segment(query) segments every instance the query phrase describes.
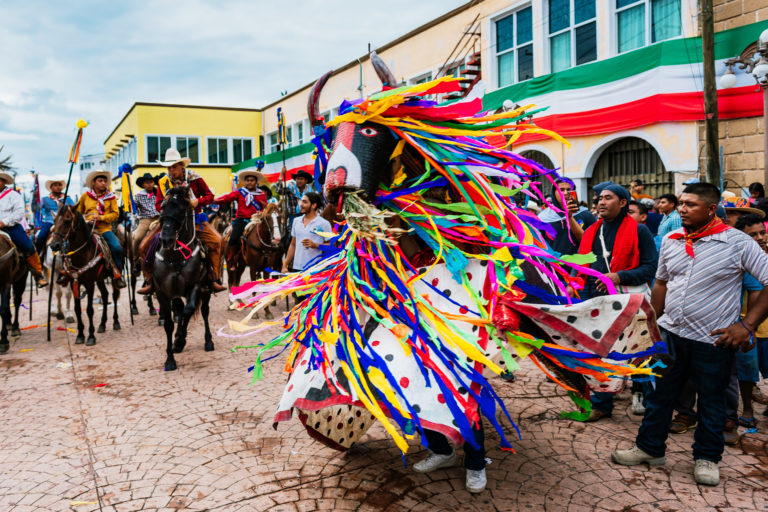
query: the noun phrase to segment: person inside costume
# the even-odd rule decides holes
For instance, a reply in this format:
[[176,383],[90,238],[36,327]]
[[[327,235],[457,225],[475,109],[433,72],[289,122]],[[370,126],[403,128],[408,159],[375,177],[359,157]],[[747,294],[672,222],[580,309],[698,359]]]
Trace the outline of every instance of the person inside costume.
[[249,170],[245,170],[238,173],[238,183],[242,183],[244,186],[214,199],[214,203],[221,205],[236,201],[237,208],[235,217],[232,221],[232,229],[228,243],[228,250],[225,260],[230,261],[240,247],[241,238],[245,228],[253,215],[260,213],[267,204],[267,195],[257,186],[257,182],[265,180],[261,172]]
[[14,178],[8,174],[0,172],[0,178],[3,188],[0,194],[0,228],[9,235],[12,241],[25,258],[37,283],[38,287],[45,287],[49,283],[43,275],[41,261],[33,243],[28,236],[22,224],[26,212],[23,196],[13,188]]
[[288,225],[292,226],[296,218],[302,215],[300,204],[301,199],[307,193],[316,191],[313,185],[314,178],[311,174],[303,170],[294,173],[293,178],[285,183],[285,187],[283,188],[286,173],[286,169],[284,166],[281,171],[280,178],[276,185],[277,194],[284,195],[286,203],[286,210],[289,216]]
[[142,188],[135,194],[136,216],[138,219],[137,225],[132,234],[132,240],[135,255],[140,244],[149,231],[151,223],[157,220],[159,216],[156,206],[156,197],[157,193],[156,184],[156,180],[150,173],[146,173],[136,179],[137,186]]
[[94,228],[104,239],[108,246],[112,257],[113,267],[114,286],[119,289],[126,286],[120,271],[123,265],[123,253],[122,248],[116,236],[112,231],[112,223],[118,219],[119,213],[117,205],[117,198],[109,189],[109,184],[111,180],[111,172],[104,170],[95,170],[87,175],[85,184],[88,189],[85,193],[81,195],[75,207],[85,218],[86,222],[94,224]]
[[[209,260],[209,273],[212,282],[211,287],[214,292],[224,291],[228,289],[221,284],[220,273],[220,268],[222,237],[207,221],[207,217],[202,212],[203,207],[213,202],[214,196],[203,178],[186,168],[191,162],[190,158],[182,157],[176,148],[169,148],[166,152],[164,160],[158,163],[168,169],[168,175],[160,180],[155,205],[158,212],[162,212],[162,205],[165,194],[171,187],[189,186],[190,202],[195,210],[196,235],[206,247]],[[142,294],[147,294],[151,292],[151,275],[149,270],[145,269],[145,277],[147,284],[136,292]],[[152,232],[152,237],[157,232]]]
[[[45,185],[49,192],[48,196],[42,198],[41,203],[42,223],[38,232],[35,242],[36,249],[39,254],[44,251],[49,234],[52,227],[54,218],[59,208],[60,202],[64,200],[64,195],[62,191],[66,184],[65,180],[47,180]],[[66,197],[66,204],[71,205],[75,204],[72,198]]]

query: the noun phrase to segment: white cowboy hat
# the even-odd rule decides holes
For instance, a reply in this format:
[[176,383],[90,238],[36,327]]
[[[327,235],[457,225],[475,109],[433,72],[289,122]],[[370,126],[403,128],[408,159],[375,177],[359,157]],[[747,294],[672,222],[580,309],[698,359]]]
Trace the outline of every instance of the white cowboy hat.
[[15,181],[13,177],[13,176],[3,172],[0,172],[0,180],[6,181],[5,182],[9,185],[13,185],[14,181]]
[[66,180],[62,179],[55,179],[51,180],[46,180],[45,185],[46,189],[50,192],[51,190],[51,186],[56,183],[60,183],[63,186],[67,185],[66,184]]
[[96,170],[92,171],[87,175],[85,182],[85,186],[88,188],[92,188],[93,180],[98,177],[102,176],[106,178],[108,183],[108,185],[111,180],[111,172],[101,169]]
[[255,177],[258,185],[262,185],[268,183],[263,173],[253,170],[243,170],[237,173],[238,183],[243,183],[246,177],[251,176]]
[[177,163],[182,162],[185,168],[190,165],[191,159],[186,157],[182,158],[180,154],[176,148],[170,148],[166,151],[164,160],[156,162],[165,167],[169,167]]

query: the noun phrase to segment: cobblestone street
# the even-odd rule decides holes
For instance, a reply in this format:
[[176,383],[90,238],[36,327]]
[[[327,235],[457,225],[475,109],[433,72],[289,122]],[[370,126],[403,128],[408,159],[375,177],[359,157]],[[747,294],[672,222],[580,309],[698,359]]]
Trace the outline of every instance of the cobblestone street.
[[[501,452],[496,435],[488,434],[488,489],[475,497],[464,491],[464,471],[460,466],[423,475],[410,470],[423,453],[414,445],[404,459],[380,426],[374,427],[347,453],[336,452],[310,439],[297,419],[273,429],[272,416],[286,378],[282,357],[266,363],[264,380],[251,386],[248,371],[256,350],[230,351],[234,340],[215,337],[216,351],[203,352],[202,319],[194,319],[186,350],[177,356],[178,372],[163,372],[165,334],[143,304],[132,328],[124,303],[121,312],[122,330],[97,335],[97,346],[74,345],[75,333],[53,329],[51,343],[46,343],[44,326],[25,330],[1,359],[0,507],[1,511],[184,510],[368,510],[372,511],[439,510],[565,510],[574,512],[596,510],[672,510],[765,511],[768,503],[768,420],[757,405],[760,433],[745,435],[738,446],[728,447],[721,465],[722,484],[713,488],[696,486],[692,478],[691,433],[670,437],[666,467],[630,469],[609,462],[610,450],[631,445],[640,420],[630,415],[628,393],[623,394],[613,418],[589,425],[559,419],[559,411],[572,408],[569,400],[531,364],[524,364],[515,383],[496,386],[521,430],[522,440],[514,442],[517,453]],[[214,301],[211,317],[214,330],[244,314],[226,310],[226,298],[220,294]],[[33,324],[45,324],[43,293],[36,297]],[[29,325],[26,309],[22,311],[22,326]]]

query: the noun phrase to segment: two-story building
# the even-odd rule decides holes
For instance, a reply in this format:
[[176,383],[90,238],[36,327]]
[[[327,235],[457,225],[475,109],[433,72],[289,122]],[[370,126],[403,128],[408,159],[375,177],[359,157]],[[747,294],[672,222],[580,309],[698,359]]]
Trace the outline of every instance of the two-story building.
[[191,158],[190,168],[202,176],[217,194],[228,192],[231,187],[231,167],[261,154],[260,138],[262,121],[260,109],[144,103],[136,102],[128,111],[105,141],[106,167],[115,177],[121,164],[128,163],[134,166],[134,178],[148,171],[155,176],[165,170],[158,162],[162,160],[168,148],[175,147],[182,156]]

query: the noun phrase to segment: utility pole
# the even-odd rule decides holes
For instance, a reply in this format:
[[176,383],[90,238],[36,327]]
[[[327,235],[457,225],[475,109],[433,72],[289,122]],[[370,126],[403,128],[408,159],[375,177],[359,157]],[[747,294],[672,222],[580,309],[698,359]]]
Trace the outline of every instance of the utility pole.
[[706,140],[706,181],[715,184],[720,183],[719,141],[718,126],[717,90],[716,85],[714,63],[714,33],[713,0],[701,0],[701,26],[703,57],[704,89]]

